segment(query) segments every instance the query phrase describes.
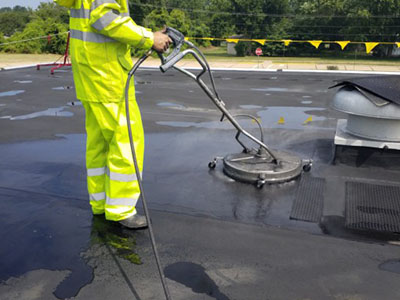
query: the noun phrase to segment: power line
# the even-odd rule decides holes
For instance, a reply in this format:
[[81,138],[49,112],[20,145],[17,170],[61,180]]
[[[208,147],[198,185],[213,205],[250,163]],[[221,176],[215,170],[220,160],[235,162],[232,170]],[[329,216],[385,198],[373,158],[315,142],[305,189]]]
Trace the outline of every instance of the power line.
[[[293,25],[297,28],[344,28],[348,25],[324,25],[320,24],[322,25]],[[400,24],[398,25],[355,25],[351,24],[349,25],[353,28],[384,28],[382,29],[389,28],[400,28]],[[136,17],[144,17],[148,16],[148,14],[142,13],[134,13],[132,14]],[[235,22],[232,22],[233,25],[250,25],[247,23],[233,21]],[[269,24],[265,22],[261,23],[256,23],[256,22],[251,24],[251,26],[256,25],[269,25]]]
[[[208,10],[196,9],[191,9],[169,6],[163,6],[150,4],[138,3],[131,3],[132,5],[142,7],[150,7],[160,9],[167,9],[171,10],[176,9],[180,10],[194,13],[198,13],[224,15],[248,16],[261,17],[265,17],[288,18],[338,18],[353,19],[359,19],[366,18],[363,16],[354,16],[332,15],[309,15],[287,14],[280,14],[258,13],[246,13],[223,11]],[[399,19],[400,17],[399,15],[372,15],[367,17],[370,18],[393,19]]]
[[[393,29],[400,28],[400,25],[388,25],[390,26],[384,25],[354,25],[350,24],[351,28],[378,29]],[[294,25],[295,28],[332,28],[341,29],[339,28],[345,29],[347,25]],[[261,26],[266,26],[271,25],[265,22],[259,23],[255,22],[250,24],[244,22],[240,22],[234,21],[230,24],[234,25]],[[133,15],[135,16],[133,17],[146,17],[147,15],[148,14],[141,13],[137,13]]]
[[15,41],[3,43],[0,43],[0,46],[14,44],[18,43],[27,42],[40,39],[47,39],[49,36],[52,37],[64,34],[66,34],[69,32],[61,32],[63,33],[52,34],[48,34],[50,35],[43,36],[27,39]]

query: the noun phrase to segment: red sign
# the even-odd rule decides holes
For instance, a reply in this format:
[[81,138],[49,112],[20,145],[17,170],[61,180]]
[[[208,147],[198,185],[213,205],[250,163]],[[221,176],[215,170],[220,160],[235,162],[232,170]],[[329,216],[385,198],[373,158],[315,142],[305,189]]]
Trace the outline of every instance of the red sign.
[[257,48],[255,52],[256,55],[259,56],[263,54],[262,51],[262,49],[261,48]]

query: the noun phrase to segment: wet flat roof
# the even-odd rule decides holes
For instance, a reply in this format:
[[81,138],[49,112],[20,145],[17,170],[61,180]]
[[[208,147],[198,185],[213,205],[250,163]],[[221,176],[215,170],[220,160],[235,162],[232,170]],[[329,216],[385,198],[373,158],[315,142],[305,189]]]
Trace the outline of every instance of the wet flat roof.
[[[214,73],[220,95],[233,114],[253,114],[263,123],[266,144],[275,149],[290,151],[305,159],[313,159],[313,170],[292,181],[277,185],[267,185],[258,190],[254,185],[237,182],[224,175],[221,164],[209,171],[208,164],[214,157],[242,151],[231,125],[219,122],[221,114],[192,80],[173,70],[163,75],[155,69],[140,69],[135,77],[137,98],[142,114],[146,136],[144,182],[159,250],[173,299],[394,299],[400,298],[400,238],[396,231],[400,185],[400,152],[365,148],[335,147],[333,143],[338,119],[345,118],[344,114],[332,110],[329,105],[335,91],[328,89],[335,81],[355,76],[342,74],[219,71]],[[82,105],[76,100],[71,70],[67,68],[59,71],[52,77],[46,68],[39,71],[27,69],[0,72],[0,237],[0,299],[53,299],[75,297],[79,299],[163,299],[162,289],[158,278],[147,231],[130,231],[91,215],[86,191],[84,113]],[[240,123],[255,135],[259,134],[254,122],[244,120]]]

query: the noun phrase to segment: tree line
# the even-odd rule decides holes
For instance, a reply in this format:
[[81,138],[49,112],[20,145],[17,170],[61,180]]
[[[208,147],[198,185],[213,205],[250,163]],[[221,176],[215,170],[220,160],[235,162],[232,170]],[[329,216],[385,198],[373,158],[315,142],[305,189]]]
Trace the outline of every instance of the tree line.
[[[207,37],[226,38],[232,36],[255,39],[277,39],[376,42],[400,42],[400,0],[367,1],[363,0],[129,0],[131,16],[136,23],[157,30],[165,24],[176,28],[191,37]],[[20,6],[0,9],[0,43],[22,40],[43,35],[56,34],[68,30],[68,11],[52,3],[42,3],[36,10],[28,9]],[[328,47],[318,51],[308,44],[297,44],[286,48],[282,43],[269,43],[262,48],[265,55],[301,55],[338,53],[341,46],[332,44]],[[52,41],[42,40],[25,43],[0,46],[0,50],[12,52],[40,53],[45,52],[62,53],[66,36],[56,36]],[[380,45],[374,50],[374,55],[389,56],[393,49],[393,45]],[[242,55],[250,55],[257,45],[238,43],[237,48]],[[218,45],[220,41],[197,41],[201,46]],[[363,45],[349,45],[346,51],[350,53]]]

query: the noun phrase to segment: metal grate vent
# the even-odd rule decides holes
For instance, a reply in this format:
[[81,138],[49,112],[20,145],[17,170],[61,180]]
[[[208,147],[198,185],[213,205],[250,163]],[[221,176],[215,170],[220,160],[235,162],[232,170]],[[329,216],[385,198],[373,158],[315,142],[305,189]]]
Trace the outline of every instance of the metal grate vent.
[[347,228],[361,230],[370,230],[395,233],[400,233],[400,187],[394,186],[377,185],[357,182],[346,182],[346,218],[345,225]]
[[325,179],[321,178],[317,178],[309,176],[302,176],[296,195],[296,197],[291,210],[290,219],[298,220],[317,223],[319,222],[322,216],[323,202],[323,196],[325,184]]

